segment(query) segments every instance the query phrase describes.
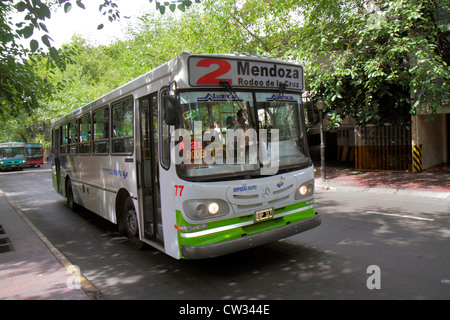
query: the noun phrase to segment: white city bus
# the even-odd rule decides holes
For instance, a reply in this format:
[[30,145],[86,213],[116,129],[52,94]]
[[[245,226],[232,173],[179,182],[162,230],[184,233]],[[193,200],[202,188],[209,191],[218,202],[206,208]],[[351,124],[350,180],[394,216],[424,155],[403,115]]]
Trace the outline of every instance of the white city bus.
[[84,106],[53,123],[52,132],[53,136],[53,185],[58,192],[66,197],[69,207],[83,206],[117,225],[120,232],[128,237],[135,246],[140,247],[146,243],[177,259],[194,259],[215,257],[257,246],[302,232],[320,225],[321,219],[314,209],[314,174],[307,143],[302,98],[304,87],[303,68],[299,65],[268,58],[236,54],[193,55],[183,53],[172,60]]

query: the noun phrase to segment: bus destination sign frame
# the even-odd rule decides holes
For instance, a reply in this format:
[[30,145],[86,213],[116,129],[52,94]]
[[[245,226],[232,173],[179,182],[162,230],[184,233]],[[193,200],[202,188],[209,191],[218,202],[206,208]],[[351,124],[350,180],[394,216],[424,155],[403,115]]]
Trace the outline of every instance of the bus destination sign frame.
[[227,81],[232,87],[256,87],[272,89],[279,89],[283,83],[286,89],[300,91],[304,91],[304,78],[303,67],[299,65],[282,63],[275,61],[254,60],[250,59],[233,59],[213,57],[203,57],[191,56],[188,61],[189,69],[189,83],[191,87],[206,86],[218,86],[222,85],[223,81]]

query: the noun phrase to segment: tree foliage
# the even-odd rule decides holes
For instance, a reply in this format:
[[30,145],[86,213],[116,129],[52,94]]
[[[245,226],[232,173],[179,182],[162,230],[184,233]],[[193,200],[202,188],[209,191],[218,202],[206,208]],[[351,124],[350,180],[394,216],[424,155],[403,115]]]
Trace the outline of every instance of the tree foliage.
[[449,22],[440,20],[443,11],[448,13],[448,1],[422,0],[339,0],[319,0],[315,1],[301,0],[279,1],[251,0],[239,2],[224,0],[220,1],[204,0],[205,5],[216,9],[214,18],[220,19],[227,26],[240,29],[246,34],[248,45],[253,44],[259,54],[302,62],[305,66],[308,95],[314,100],[321,96],[326,103],[331,120],[336,125],[346,117],[352,117],[362,125],[390,123],[408,124],[411,114],[419,110],[434,114],[444,105],[449,105],[450,79],[448,33]]
[[[42,78],[33,73],[34,58],[38,55],[44,57],[47,64],[47,68],[53,72],[57,69],[64,70],[72,61],[71,56],[72,52],[55,48],[50,34],[46,26],[46,21],[51,18],[52,7],[62,7],[67,14],[75,5],[83,9],[85,0],[1,0],[0,5],[0,48],[2,59],[0,63],[0,71],[2,75],[0,82],[0,119],[6,119],[11,116],[16,116],[23,112],[28,112],[39,107],[39,101],[51,96],[57,88],[50,83],[48,78]],[[104,16],[111,22],[121,19],[120,9],[116,0],[105,0],[99,7],[99,14]],[[167,6],[171,11],[179,10],[184,11],[192,5],[192,1],[183,0],[166,2],[155,1],[156,9],[163,14]],[[24,14],[21,22],[13,24],[10,15],[12,11]],[[37,31],[41,31],[45,34],[38,39],[31,38]],[[20,39],[30,39],[28,47],[21,46]],[[99,24],[98,29],[103,28],[103,24]],[[30,59],[30,54],[35,56]],[[149,4],[154,1],[149,0]]]
[[[409,0],[403,1],[349,2],[333,10],[332,14],[325,12],[311,12],[317,22],[307,21],[301,30],[303,38],[309,41],[303,43],[298,53],[301,58],[308,62],[309,84],[312,92],[323,96],[332,113],[355,118],[362,124],[382,124],[386,122],[405,124],[410,121],[410,113],[416,112],[416,108],[428,108],[432,113],[438,111],[444,104],[448,104],[448,94],[450,87],[450,74],[448,66],[449,61],[444,60],[443,52],[439,48],[445,45],[441,30],[437,27],[436,14],[437,10],[431,1]],[[308,42],[313,44],[314,50],[308,49]]]
[[[15,33],[7,16],[12,9],[10,4],[4,1],[0,3],[0,50],[1,54],[0,69],[1,78],[0,79],[0,117],[11,114],[16,115],[22,109],[29,110],[36,105],[41,97],[49,92],[44,80],[38,77],[32,72],[32,68],[27,60],[19,58],[24,51],[23,47],[16,43],[19,35]],[[36,91],[41,94],[35,94]]]
[[[93,46],[81,37],[74,37],[69,45],[61,51],[77,52],[73,56],[73,64],[67,65],[66,69],[55,72],[51,77],[54,85],[64,83],[64,89],[54,93],[51,99],[42,102],[42,109],[48,110],[48,117],[55,119],[80,107],[173,58],[183,51],[188,51],[192,53],[205,53],[228,52],[235,50],[236,46],[232,44],[219,32],[211,32],[215,27],[218,31],[221,27],[219,23],[205,19],[203,8],[198,7],[178,18],[168,13],[162,16],[158,13],[149,14],[141,18],[139,25],[131,26],[128,32],[128,40],[121,40],[107,46],[103,45]],[[45,63],[41,62],[36,74],[45,77],[46,72]],[[245,41],[238,41],[238,35],[231,36],[238,43],[245,44]]]
[[[314,1],[304,0],[203,0],[201,4],[194,6],[192,1],[156,2],[156,13],[143,16],[139,24],[130,27],[128,40],[118,41],[108,46],[91,46],[81,38],[74,38],[67,47],[53,50],[51,36],[47,34],[37,43],[30,41],[28,49],[21,47],[16,40],[28,36],[36,29],[46,32],[45,22],[49,14],[45,7],[61,6],[68,12],[75,5],[83,8],[83,1],[74,0],[34,1],[2,0],[0,16],[2,62],[0,66],[2,72],[0,102],[0,115],[16,114],[16,119],[9,121],[10,126],[21,132],[36,132],[25,125],[20,130],[20,123],[34,122],[38,128],[44,128],[50,121],[83,105],[172,58],[182,51],[194,53],[247,52],[300,62],[305,66],[308,95],[313,101],[320,96],[325,102],[331,123],[337,126],[346,117],[352,117],[362,125],[390,123],[408,124],[411,113],[422,110],[432,113],[438,112],[442,105],[449,105],[449,21],[442,21],[443,13],[448,15],[448,0],[318,0]],[[105,0],[98,12],[111,22],[120,19],[120,9],[115,1]],[[23,24],[14,27],[6,17],[13,4],[27,16]],[[173,11],[184,12],[175,16]]]

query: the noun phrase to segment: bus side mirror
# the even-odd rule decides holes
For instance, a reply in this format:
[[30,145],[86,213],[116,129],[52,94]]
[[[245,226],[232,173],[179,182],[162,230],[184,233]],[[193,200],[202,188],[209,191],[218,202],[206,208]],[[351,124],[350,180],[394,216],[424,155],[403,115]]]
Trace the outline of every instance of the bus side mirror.
[[165,121],[167,125],[175,125],[176,120],[177,116],[178,106],[178,101],[175,95],[169,95],[169,94],[165,96]]
[[178,101],[177,88],[177,84],[174,80],[171,84],[170,82],[169,88],[164,96],[165,104],[165,110],[164,119],[167,125],[175,125],[176,123],[177,116],[179,104]]

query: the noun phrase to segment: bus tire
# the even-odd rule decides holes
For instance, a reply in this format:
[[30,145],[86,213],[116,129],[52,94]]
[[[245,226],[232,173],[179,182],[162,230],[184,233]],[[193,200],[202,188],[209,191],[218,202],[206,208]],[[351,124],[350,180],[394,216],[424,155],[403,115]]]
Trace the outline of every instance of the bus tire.
[[125,231],[127,237],[133,246],[137,249],[144,249],[144,244],[139,238],[139,225],[137,217],[135,208],[131,197],[128,197],[125,202],[123,214],[123,219]]
[[77,211],[78,209],[78,205],[75,203],[74,198],[73,189],[70,180],[68,180],[66,190],[67,202],[67,206],[73,211]]

